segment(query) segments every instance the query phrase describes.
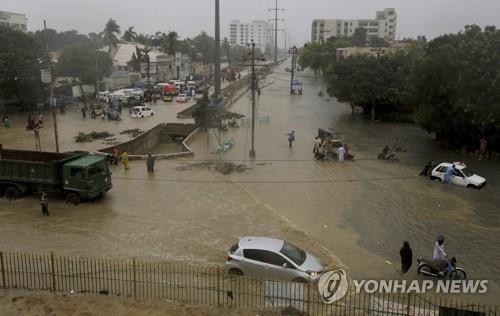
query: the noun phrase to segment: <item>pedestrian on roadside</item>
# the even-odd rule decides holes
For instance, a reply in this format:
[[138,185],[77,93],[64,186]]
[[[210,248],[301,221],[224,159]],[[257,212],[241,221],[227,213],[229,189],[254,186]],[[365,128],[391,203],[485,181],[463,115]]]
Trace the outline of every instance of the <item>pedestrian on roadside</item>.
[[338,159],[339,161],[343,161],[345,160],[345,156],[346,152],[344,147],[341,144],[339,148],[338,146],[337,153]]
[[349,151],[350,149],[347,144],[345,144],[343,145],[345,152],[345,159],[347,159],[348,161],[349,157],[349,153],[350,155]]
[[1,120],[2,126],[4,126],[6,128],[10,128],[10,121],[8,116],[6,115],[5,114],[2,118],[2,122]]
[[484,136],[480,139],[479,144],[480,142],[479,153],[479,160],[480,160],[485,156],[487,148],[487,140]]
[[36,149],[37,151],[41,151],[40,133],[40,129],[39,125],[36,125],[33,130],[34,130],[34,135],[35,139]]
[[412,250],[408,241],[404,241],[402,248],[400,249],[401,265],[401,270],[402,274],[407,273],[410,268],[412,264]]
[[120,158],[120,152],[118,148],[114,148],[113,151],[113,159],[114,157],[113,161],[114,165],[118,165],[118,162]]
[[321,139],[319,137],[315,137],[315,141],[313,149],[313,154],[316,154],[318,152],[319,146],[321,143]]
[[293,129],[290,133],[287,133],[288,137],[289,147],[292,148],[292,144],[295,139],[295,133]]
[[43,115],[40,111],[39,114],[38,124],[41,124],[39,125],[43,124]]
[[40,199],[40,203],[42,212],[43,215],[48,216],[49,216],[48,205],[48,198],[46,193],[44,192],[43,191]]
[[87,105],[83,106],[81,110],[82,114],[82,116],[85,120],[86,117],[87,107],[85,106]]
[[147,168],[147,172],[149,173],[153,173],[154,171],[155,161],[155,157],[151,154],[149,154],[148,157],[146,164]]
[[129,168],[129,157],[127,152],[125,151],[124,151],[121,156],[122,162],[125,169],[126,170],[130,169]]

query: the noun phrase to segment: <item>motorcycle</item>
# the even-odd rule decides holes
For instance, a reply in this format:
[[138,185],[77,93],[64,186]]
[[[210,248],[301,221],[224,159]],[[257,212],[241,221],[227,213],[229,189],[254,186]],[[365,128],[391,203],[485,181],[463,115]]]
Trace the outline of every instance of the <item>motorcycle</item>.
[[417,259],[418,266],[417,269],[417,273],[429,276],[443,278],[447,278],[454,279],[463,280],[467,278],[465,270],[461,268],[456,266],[456,260],[454,256],[453,258],[445,262],[437,262],[432,260],[428,260],[421,258]]

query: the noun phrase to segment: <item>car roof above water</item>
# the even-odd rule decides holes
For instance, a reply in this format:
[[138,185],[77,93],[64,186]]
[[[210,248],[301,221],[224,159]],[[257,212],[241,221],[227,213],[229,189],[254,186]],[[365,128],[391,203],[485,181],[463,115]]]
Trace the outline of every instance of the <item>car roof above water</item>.
[[442,166],[447,167],[454,165],[455,165],[455,168],[459,170],[466,168],[466,164],[454,163],[443,162],[438,165],[438,166]]
[[240,238],[239,243],[238,243],[240,247],[246,248],[259,249],[269,250],[278,252],[283,248],[284,241],[279,239],[266,237],[247,236]]

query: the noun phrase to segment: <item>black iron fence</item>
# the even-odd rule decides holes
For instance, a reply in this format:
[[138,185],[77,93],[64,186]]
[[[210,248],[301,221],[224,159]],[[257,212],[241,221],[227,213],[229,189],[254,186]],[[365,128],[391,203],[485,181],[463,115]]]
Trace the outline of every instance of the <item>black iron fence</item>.
[[220,267],[202,267],[179,263],[155,262],[134,259],[130,260],[123,260],[53,255],[0,252],[0,286],[6,288],[41,290],[49,290],[54,292],[102,294],[142,299],[159,300],[187,304],[221,306],[255,310],[276,311],[287,309],[299,311],[304,315],[331,315],[422,316],[497,316],[497,307],[478,304],[472,304],[444,297],[429,297],[413,294],[357,294],[351,291],[343,298],[333,304],[325,304],[321,301],[315,284],[265,280],[241,276],[227,276]]

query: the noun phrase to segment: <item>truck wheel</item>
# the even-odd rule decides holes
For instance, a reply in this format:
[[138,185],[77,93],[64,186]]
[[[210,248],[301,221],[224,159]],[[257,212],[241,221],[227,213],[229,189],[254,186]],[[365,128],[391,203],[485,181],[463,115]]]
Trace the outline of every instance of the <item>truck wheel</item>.
[[13,186],[9,186],[5,191],[5,197],[10,201],[15,200],[21,197],[21,192],[17,187]]
[[66,202],[70,204],[75,205],[75,206],[81,203],[81,198],[78,193],[71,192],[66,195]]

